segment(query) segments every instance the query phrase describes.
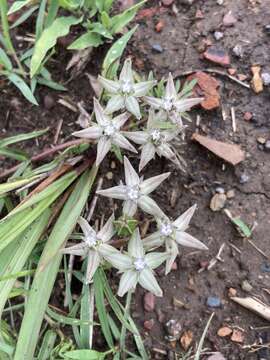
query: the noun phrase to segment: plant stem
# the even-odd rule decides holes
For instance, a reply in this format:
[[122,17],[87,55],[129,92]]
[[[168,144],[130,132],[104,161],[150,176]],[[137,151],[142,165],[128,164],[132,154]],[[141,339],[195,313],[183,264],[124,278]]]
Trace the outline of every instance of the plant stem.
[[22,75],[25,77],[25,72],[19,59],[17,55],[10,37],[9,26],[7,13],[8,11],[7,0],[1,0],[0,3],[1,21],[4,39],[5,41],[5,46],[6,48],[10,53],[13,57],[18,66],[19,69]]
[[[121,359],[125,360],[126,358],[125,348],[126,336],[126,326],[123,324],[122,326],[120,338],[120,350],[122,353],[122,355]],[[132,294],[133,290],[129,290],[127,294],[126,301],[125,311],[124,316],[126,320],[127,320],[130,314],[130,309]]]

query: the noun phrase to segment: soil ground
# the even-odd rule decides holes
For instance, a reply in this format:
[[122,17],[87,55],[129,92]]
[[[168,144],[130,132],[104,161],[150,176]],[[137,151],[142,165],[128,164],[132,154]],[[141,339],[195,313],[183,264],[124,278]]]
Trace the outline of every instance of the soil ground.
[[[132,312],[145,337],[153,359],[170,359],[174,351],[181,354],[182,350],[179,341],[171,345],[166,339],[165,323],[172,318],[180,322],[183,331],[192,330],[195,342],[199,340],[210,314],[216,311],[204,345],[210,351],[219,351],[229,360],[258,359],[257,353],[249,352],[249,346],[257,342],[259,333],[267,333],[269,324],[261,318],[231,301],[227,291],[232,287],[242,297],[254,295],[266,303],[270,303],[270,273],[263,271],[264,264],[270,264],[269,238],[270,220],[270,153],[256,139],[261,138],[270,139],[270,87],[258,95],[225,77],[215,76],[220,85],[221,105],[217,110],[207,111],[198,108],[192,111],[193,121],[187,129],[187,141],[180,150],[188,165],[186,175],[164,161],[156,160],[144,172],[145,178],[166,171],[172,172],[168,181],[161,186],[154,196],[164,211],[174,219],[194,203],[198,203],[198,209],[192,221],[189,231],[209,247],[209,251],[203,252],[183,249],[177,261],[177,268],[166,277],[162,268],[158,273],[158,279],[165,297],[157,299],[154,311],[146,312],[143,306],[144,290],[138,289],[132,307]],[[171,7],[161,7],[158,1],[150,1],[146,6],[159,8],[155,16],[140,18],[140,26],[128,48],[126,54],[132,56],[138,71],[147,73],[151,69],[159,79],[170,72],[177,73],[197,69],[213,68],[213,64],[201,59],[200,50],[205,39],[226,50],[231,56],[231,68],[251,79],[251,65],[259,64],[265,72],[270,72],[270,36],[264,30],[264,25],[270,24],[270,1],[225,0],[222,7],[215,0],[194,1],[192,6],[183,5],[184,1],[175,0],[174,4],[177,12]],[[2,86],[0,102],[0,123],[1,137],[31,131],[49,126],[49,135],[44,135],[39,142],[28,143],[26,150],[35,153],[52,143],[58,122],[63,118],[63,126],[59,141],[68,141],[72,130],[80,128],[76,123],[78,114],[57,103],[58,99],[64,95],[69,102],[76,104],[83,100],[87,110],[91,111],[93,93],[85,72],[95,75],[99,72],[104,50],[94,52],[83,74],[66,84],[69,91],[65,94],[42,88],[37,91],[40,107],[32,107],[11,87]],[[246,153],[246,160],[235,167],[227,164],[190,139],[195,130],[202,134],[225,142],[239,144]],[[234,197],[226,200],[226,207],[235,216],[240,216],[249,225],[257,224],[251,239],[269,259],[264,258],[247,240],[241,237],[223,211],[214,212],[209,208],[210,200],[219,187],[225,191],[234,190]],[[60,54],[50,66],[55,79],[64,83],[70,78],[65,68],[70,56],[59,47]],[[243,332],[243,343],[233,342],[230,337],[219,337],[216,330],[225,325]],[[213,259],[224,242],[225,247],[221,255],[222,261],[218,261],[212,269],[199,272],[200,267]],[[233,27],[222,26],[222,18],[230,10],[238,20]],[[206,303],[208,296],[220,297],[221,307],[214,309],[209,308]],[[118,184],[122,170],[119,166],[117,173],[112,180],[105,180],[103,188]],[[101,175],[110,171],[110,161],[115,160],[112,154],[102,165]],[[235,107],[237,130],[233,133],[230,113],[231,107]],[[243,47],[243,54],[241,58],[235,56],[232,51],[236,44]],[[252,285],[251,293],[244,292],[241,285],[245,279]],[[155,320],[152,329],[148,333],[144,328],[144,320]],[[97,215],[102,214],[107,205],[100,200],[97,209]],[[165,25],[161,32],[155,32],[155,26],[161,19]],[[187,305],[184,309],[173,304],[174,297]],[[213,36],[214,31],[224,32],[224,37],[218,41]],[[254,115],[250,121],[243,120],[245,112],[250,112]],[[162,53],[153,52],[153,44],[162,46]],[[203,19],[196,19],[195,15],[198,8],[203,13]],[[195,118],[199,114],[201,118],[200,126],[196,130]],[[156,353],[154,348],[167,351],[167,356]],[[226,121],[222,115],[222,107],[227,114]],[[7,163],[0,160],[0,166],[7,167]],[[219,70],[227,71],[217,66]]]

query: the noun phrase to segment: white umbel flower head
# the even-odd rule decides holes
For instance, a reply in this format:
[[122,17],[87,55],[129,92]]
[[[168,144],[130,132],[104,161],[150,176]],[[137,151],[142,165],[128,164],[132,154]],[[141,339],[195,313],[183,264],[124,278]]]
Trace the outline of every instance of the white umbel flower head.
[[162,296],[162,291],[157,282],[153,273],[153,270],[162,264],[170,256],[166,253],[158,253],[156,252],[145,254],[142,241],[140,235],[139,229],[136,228],[128,244],[128,254],[123,254],[119,251],[114,251],[111,249],[102,250],[102,254],[104,258],[122,273],[119,286],[118,293],[119,296],[123,296],[128,291],[135,288],[138,283],[144,288],[157,296]]
[[147,249],[153,249],[161,246],[165,244],[166,250],[170,255],[166,262],[166,274],[170,272],[173,263],[179,252],[178,245],[194,248],[202,250],[208,250],[207,246],[197,239],[186,232],[190,221],[196,209],[196,205],[194,205],[181,215],[174,221],[170,221],[167,217],[157,219],[158,227],[158,231],[150,235],[143,240],[144,247]]
[[146,180],[142,180],[136,172],[127,158],[128,157],[124,157],[125,179],[126,184],[124,186],[123,184],[108,189],[102,190],[97,191],[97,194],[108,197],[117,199],[124,200],[123,207],[123,213],[128,216],[132,217],[136,212],[138,206],[145,212],[154,216],[159,217],[163,217],[164,215],[163,211],[159,207],[155,201],[148,196],[151,192],[155,190],[171,173],[166,173],[156,176],[150,178]]
[[185,166],[185,163],[182,158],[180,163],[180,157],[181,156],[177,157],[176,152],[174,148],[170,142],[177,137],[180,132],[180,128],[173,128],[166,130],[162,130],[159,126],[159,118],[160,114],[155,114],[154,110],[150,108],[146,129],[142,131],[132,131],[134,132],[124,131],[123,135],[135,143],[141,145],[141,154],[139,168],[140,172],[153,158],[154,160],[156,154],[161,157],[164,157],[171,161],[181,169],[184,170],[181,161]]
[[202,102],[203,98],[181,98],[181,94],[177,94],[174,83],[172,74],[170,73],[168,78],[164,96],[162,98],[158,98],[146,96],[142,99],[153,108],[162,110],[167,113],[168,118],[175,124],[183,130],[183,124],[181,114],[189,110],[194,106]]
[[97,141],[97,152],[96,165],[99,166],[102,161],[107,154],[110,150],[112,145],[115,145],[121,148],[137,153],[136,149],[133,146],[125,137],[120,130],[120,129],[125,123],[128,119],[130,115],[126,112],[114,118],[107,115],[105,113],[97,99],[94,99],[94,111],[97,123],[93,123],[93,125],[87,128],[73,133],[73,135],[77,137],[95,140]]
[[109,114],[122,109],[125,109],[134,115],[137,119],[141,119],[141,115],[139,103],[137,99],[141,97],[146,95],[149,91],[156,83],[156,81],[147,81],[143,82],[135,83],[132,69],[132,64],[131,59],[127,59],[124,63],[123,67],[118,80],[116,81],[110,80],[103,77],[99,75],[99,80],[101,84],[104,88],[111,96],[109,101],[105,110]]
[[93,229],[87,221],[87,220],[82,217],[79,218],[78,222],[83,232],[83,242],[70,247],[65,248],[60,251],[64,254],[68,254],[86,257],[88,257],[86,276],[85,282],[90,283],[102,259],[102,251],[117,251],[106,243],[111,239],[115,232],[113,227],[114,215],[112,215],[102,229],[98,233]]

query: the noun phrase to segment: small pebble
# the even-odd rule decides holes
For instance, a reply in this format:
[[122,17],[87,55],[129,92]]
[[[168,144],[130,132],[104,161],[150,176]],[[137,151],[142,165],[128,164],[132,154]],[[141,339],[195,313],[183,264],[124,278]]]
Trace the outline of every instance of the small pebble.
[[252,119],[253,115],[251,112],[245,112],[244,116],[244,120],[246,121],[250,121]]
[[210,207],[212,211],[219,211],[224,208],[226,201],[227,198],[225,194],[223,193],[216,193],[212,198],[210,203]]
[[237,20],[233,15],[231,11],[228,12],[228,13],[224,15],[223,20],[223,25],[227,27],[233,26],[237,21]]
[[261,266],[261,270],[262,272],[266,272],[269,273],[270,271],[270,264],[266,263],[263,263]]
[[203,54],[204,58],[214,63],[224,66],[228,66],[230,63],[230,58],[226,51],[224,49],[211,46],[213,47],[209,47]]
[[234,198],[235,196],[235,191],[232,189],[230,190],[226,193],[227,198],[230,199]]
[[228,295],[229,297],[233,297],[237,295],[237,293],[236,289],[232,288],[229,288],[228,291]]
[[268,73],[263,73],[262,72],[261,77],[265,86],[269,86],[270,84],[270,74]]
[[152,319],[144,321],[144,329],[149,331],[153,328],[154,324],[154,319]]
[[159,44],[153,44],[152,46],[152,50],[158,53],[162,53],[164,51],[163,47]]
[[266,143],[266,139],[263,137],[258,137],[257,140],[258,143],[264,145]]
[[238,45],[234,46],[232,50],[234,55],[239,58],[243,58],[244,54],[243,47],[241,45],[237,44]]
[[266,25],[264,27],[265,32],[269,35],[270,35],[270,24]]
[[264,145],[264,147],[267,151],[270,150],[270,140],[267,140]]
[[168,321],[165,326],[166,327],[167,335],[168,333],[167,339],[170,341],[174,341],[179,339],[180,337],[180,332],[181,334],[182,327],[179,321],[175,320],[176,319],[172,319]]
[[215,190],[216,192],[220,194],[224,194],[225,192],[224,188],[220,187],[217,187]]
[[223,33],[219,31],[215,31],[214,34],[214,36],[217,41],[223,38],[224,36],[224,34]]
[[184,5],[189,5],[189,6],[193,4],[194,2],[194,0],[180,0],[180,3]]
[[161,32],[163,29],[165,25],[164,21],[162,20],[158,21],[158,22],[155,27],[155,29],[157,32]]
[[113,172],[110,171],[106,173],[106,177],[108,180],[112,180],[113,178]]
[[253,288],[251,284],[246,280],[244,280],[241,285],[242,290],[246,292],[251,292]]
[[249,180],[249,176],[247,174],[243,173],[244,174],[241,174],[239,181],[241,184],[247,183]]
[[165,6],[169,6],[173,4],[174,0],[162,0],[162,4]]
[[144,296],[144,310],[150,312],[154,310],[155,306],[156,299],[155,295],[151,294],[153,293],[147,292]]
[[207,299],[207,303],[206,303],[208,307],[214,308],[218,308],[221,307],[221,301],[219,297],[209,296]]
[[217,0],[217,5],[223,5],[224,1],[225,0]]
[[48,110],[52,109],[55,103],[54,98],[49,95],[46,95],[44,98],[44,107]]

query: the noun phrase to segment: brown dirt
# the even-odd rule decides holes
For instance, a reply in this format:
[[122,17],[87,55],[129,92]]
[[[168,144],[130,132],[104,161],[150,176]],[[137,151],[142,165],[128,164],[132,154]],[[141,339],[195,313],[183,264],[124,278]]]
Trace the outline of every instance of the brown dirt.
[[[257,359],[256,353],[250,353],[242,347],[255,343],[258,333],[252,328],[266,326],[267,322],[250,312],[233,303],[228,296],[228,288],[235,288],[238,296],[248,296],[241,288],[242,281],[247,279],[253,287],[252,294],[269,304],[269,294],[262,289],[270,289],[269,274],[261,271],[261,265],[266,261],[252,246],[237,233],[223,211],[213,213],[208,206],[217,187],[235,191],[235,197],[226,201],[226,208],[249,224],[258,223],[251,239],[269,257],[270,175],[269,154],[258,145],[257,137],[270,138],[269,130],[270,94],[268,87],[259,95],[223,77],[215,76],[220,84],[221,103],[228,116],[224,122],[220,108],[212,111],[193,110],[193,119],[199,113],[201,117],[199,132],[221,141],[239,144],[246,152],[246,160],[235,168],[224,163],[199,145],[189,139],[196,128],[194,120],[187,132],[187,144],[180,149],[188,164],[188,173],[184,174],[177,171],[169,164],[161,160],[151,164],[144,173],[146,177],[168,170],[172,172],[170,178],[155,196],[161,206],[173,219],[194,203],[198,203],[198,209],[191,224],[190,232],[209,246],[209,252],[196,252],[184,249],[177,261],[178,269],[164,277],[162,268],[158,273],[158,280],[164,291],[164,297],[157,300],[154,312],[144,312],[143,307],[143,289],[137,290],[132,311],[146,338],[149,349],[157,348],[174,351],[173,347],[165,340],[164,323],[172,318],[180,321],[183,331],[191,330],[197,343],[212,310],[206,306],[207,296],[218,296],[222,302],[222,307],[215,310],[215,316],[208,333],[205,345],[210,351],[221,351],[228,360]],[[196,1],[192,7],[182,5],[182,1],[175,1],[177,14],[167,7],[158,15],[139,20],[141,24],[127,52],[132,55],[140,71],[153,70],[158,78],[171,72],[187,71],[214,67],[206,61],[201,59],[198,49],[205,38],[225,49],[231,56],[231,67],[237,69],[237,73],[251,76],[251,64],[260,64],[265,72],[269,72],[270,37],[262,29],[270,21],[270,1],[224,0],[224,6],[218,6],[214,0]],[[57,104],[57,99],[64,94],[45,89],[38,90],[39,107],[30,106],[12,87],[4,87],[0,101],[0,128],[3,136],[50,127],[50,131],[38,144],[33,142],[32,153],[50,144],[59,119],[64,119],[61,141],[69,139],[70,130],[76,128],[77,114]],[[68,97],[75,104],[82,99],[91,111],[93,92],[84,74],[67,84]],[[244,329],[244,344],[239,344],[218,336],[216,331],[224,325]],[[66,82],[68,74],[63,70],[69,56],[64,53],[51,66],[56,79]],[[211,270],[198,273],[201,262],[210,261],[217,253],[222,243],[226,244],[222,256],[223,262],[218,262]],[[99,52],[94,54],[86,69],[91,74],[97,74],[102,56]],[[222,27],[222,18],[230,9],[238,21],[234,26],[227,28]],[[242,45],[245,54],[239,59],[232,54],[232,48],[238,44]],[[237,131],[233,134],[230,113],[232,105],[236,110]],[[154,325],[149,334],[143,330],[143,321],[154,318]],[[173,307],[173,296],[188,305],[188,309]],[[54,102],[52,108],[46,109],[43,101],[48,93]],[[106,180],[103,186],[108,187],[118,182],[120,169],[112,181]],[[160,19],[166,23],[162,32],[156,33],[155,26]],[[224,37],[217,42],[212,35],[215,30],[224,32]],[[155,44],[163,46],[163,53],[154,53],[151,46]],[[170,355],[162,356],[152,351],[151,359],[168,359]],[[248,111],[254,115],[252,121],[244,121],[243,114]],[[101,166],[104,174],[109,170],[109,159]],[[96,214],[104,212],[105,203],[100,202]],[[195,14],[198,9],[202,11],[204,19],[195,19]],[[172,207],[169,201],[176,190],[176,202]],[[250,179],[241,185],[240,178],[243,173]],[[240,250],[241,255],[229,245],[235,244]],[[175,350],[178,354],[182,350],[178,341]],[[151,1],[147,7],[157,6],[157,1]],[[164,320],[160,322],[160,311],[164,316]]]

